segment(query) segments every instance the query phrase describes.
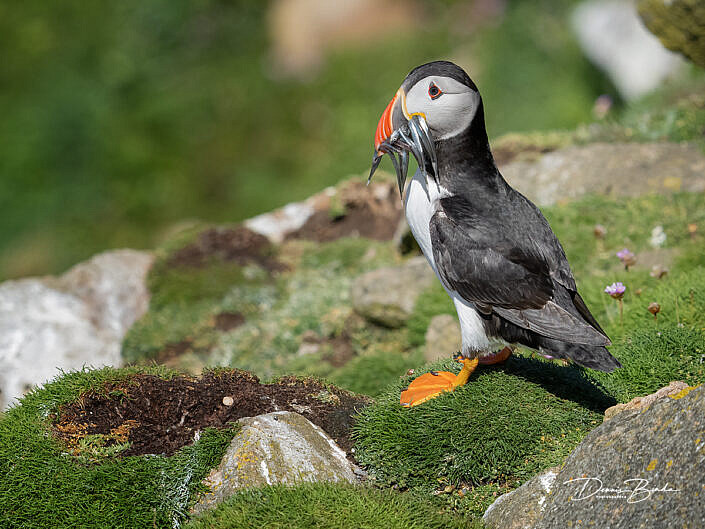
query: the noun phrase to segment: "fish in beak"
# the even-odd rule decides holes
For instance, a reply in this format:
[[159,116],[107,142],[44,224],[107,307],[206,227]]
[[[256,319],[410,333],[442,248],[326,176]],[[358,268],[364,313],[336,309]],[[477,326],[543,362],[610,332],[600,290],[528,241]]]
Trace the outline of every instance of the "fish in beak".
[[408,171],[409,153],[413,155],[420,169],[438,185],[437,159],[433,140],[424,116],[420,114],[410,115],[406,109],[404,89],[400,88],[396,95],[387,106],[380,119],[375,134],[375,148],[370,172],[367,183],[369,184],[384,155],[388,154],[391,159],[395,169],[400,194],[403,199],[403,192]]

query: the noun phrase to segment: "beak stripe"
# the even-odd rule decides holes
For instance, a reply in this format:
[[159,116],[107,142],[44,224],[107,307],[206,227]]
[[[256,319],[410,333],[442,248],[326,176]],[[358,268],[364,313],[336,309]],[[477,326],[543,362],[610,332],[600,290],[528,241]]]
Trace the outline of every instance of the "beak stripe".
[[393,130],[392,116],[394,104],[396,103],[398,97],[398,93],[390,102],[385,109],[381,117],[376,130],[375,139],[375,149],[378,150],[380,145],[392,134]]

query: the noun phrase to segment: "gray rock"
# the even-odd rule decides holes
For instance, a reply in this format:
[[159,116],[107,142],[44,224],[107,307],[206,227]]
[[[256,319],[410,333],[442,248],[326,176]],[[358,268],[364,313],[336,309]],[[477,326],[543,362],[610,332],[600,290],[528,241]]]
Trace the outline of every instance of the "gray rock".
[[0,410],[35,386],[58,375],[58,370],[73,370],[88,366],[121,365],[121,342],[130,325],[147,310],[149,297],[146,285],[146,275],[152,259],[148,253],[129,250],[120,250],[101,254],[86,262],[77,265],[59,278],[32,278],[0,283]]
[[673,395],[675,395],[688,388],[688,384],[682,381],[672,381],[666,386],[651,394],[641,397],[636,397],[627,403],[619,403],[606,409],[604,416],[604,420],[608,420],[612,418],[623,411],[641,409],[646,408],[658,400]]
[[243,225],[255,232],[265,236],[272,242],[277,244],[282,242],[288,234],[297,230],[302,227],[305,223],[315,212],[314,202],[310,199],[304,202],[300,202],[290,203],[283,207],[274,211],[259,215],[245,221]]
[[656,401],[647,409],[623,411],[591,431],[566,460],[556,478],[542,514],[534,527],[538,529],[563,529],[567,527],[593,527],[617,529],[662,528],[705,528],[705,507],[703,481],[703,471],[705,467],[705,385]]
[[577,198],[587,193],[605,194],[616,196],[638,196],[648,193],[667,193],[678,191],[705,192],[705,157],[697,146],[690,144],[663,143],[628,143],[620,144],[598,143],[582,146],[573,146],[547,153],[535,161],[520,161],[512,162],[501,167],[502,173],[510,184],[540,206],[551,205],[558,201]]
[[531,529],[544,509],[546,499],[550,493],[559,468],[555,467],[535,476],[515,490],[501,496],[487,509],[483,516],[484,523],[490,529]]
[[211,472],[203,482],[211,490],[202,496],[193,508],[193,513],[200,513],[217,505],[241,489],[274,484],[286,484],[291,485],[304,482],[340,482],[357,483],[356,468],[347,460],[346,455],[324,431],[297,413],[280,411],[238,420],[242,428],[231,443],[219,466]]
[[442,314],[433,317],[430,322],[425,337],[425,348],[424,353],[426,361],[431,362],[446,358],[459,351],[462,345],[461,340],[460,327],[457,319],[449,314]]
[[103,331],[112,333],[120,341],[133,323],[147,311],[150,297],[146,284],[146,276],[153,260],[152,255],[146,252],[127,249],[122,249],[102,253],[95,256],[87,261],[77,264],[59,278],[57,285],[61,290],[74,294],[86,304],[91,312],[92,322]]
[[589,0],[580,4],[573,13],[572,24],[580,45],[587,57],[607,74],[625,99],[635,99],[658,87],[667,77],[677,71],[684,64],[679,56],[667,50],[643,25],[632,2],[628,0]]
[[419,294],[430,286],[435,277],[425,258],[420,256],[412,258],[402,265],[394,267],[387,267],[374,270],[360,276],[354,280],[351,291],[352,302],[354,310],[359,314],[369,320],[390,327],[399,327],[410,317]]

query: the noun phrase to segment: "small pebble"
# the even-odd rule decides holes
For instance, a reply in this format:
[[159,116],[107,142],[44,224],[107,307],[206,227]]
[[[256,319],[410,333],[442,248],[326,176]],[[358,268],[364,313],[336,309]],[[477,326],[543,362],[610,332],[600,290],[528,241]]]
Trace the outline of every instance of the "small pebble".
[[234,402],[234,399],[230,396],[225,396],[222,401],[223,405],[228,406],[232,406]]

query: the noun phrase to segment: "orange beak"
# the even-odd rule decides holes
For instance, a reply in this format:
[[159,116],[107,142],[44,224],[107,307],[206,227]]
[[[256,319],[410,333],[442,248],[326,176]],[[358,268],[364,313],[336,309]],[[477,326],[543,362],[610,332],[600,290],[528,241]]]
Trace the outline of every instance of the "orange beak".
[[[408,171],[409,153],[413,154],[421,170],[437,181],[437,164],[435,151],[431,134],[425,120],[425,116],[421,113],[409,116],[406,106],[405,93],[401,87],[394,98],[389,102],[381,116],[376,129],[374,141],[374,152],[368,180],[368,184],[379,165],[384,154],[388,154],[396,172],[399,191],[402,196]],[[397,114],[397,128],[394,127],[395,110]]]
[[390,137],[394,129],[392,120],[393,116],[394,105],[399,97],[399,93],[397,93],[384,110],[378,124],[375,135],[375,151],[379,153],[379,148],[382,143]]

